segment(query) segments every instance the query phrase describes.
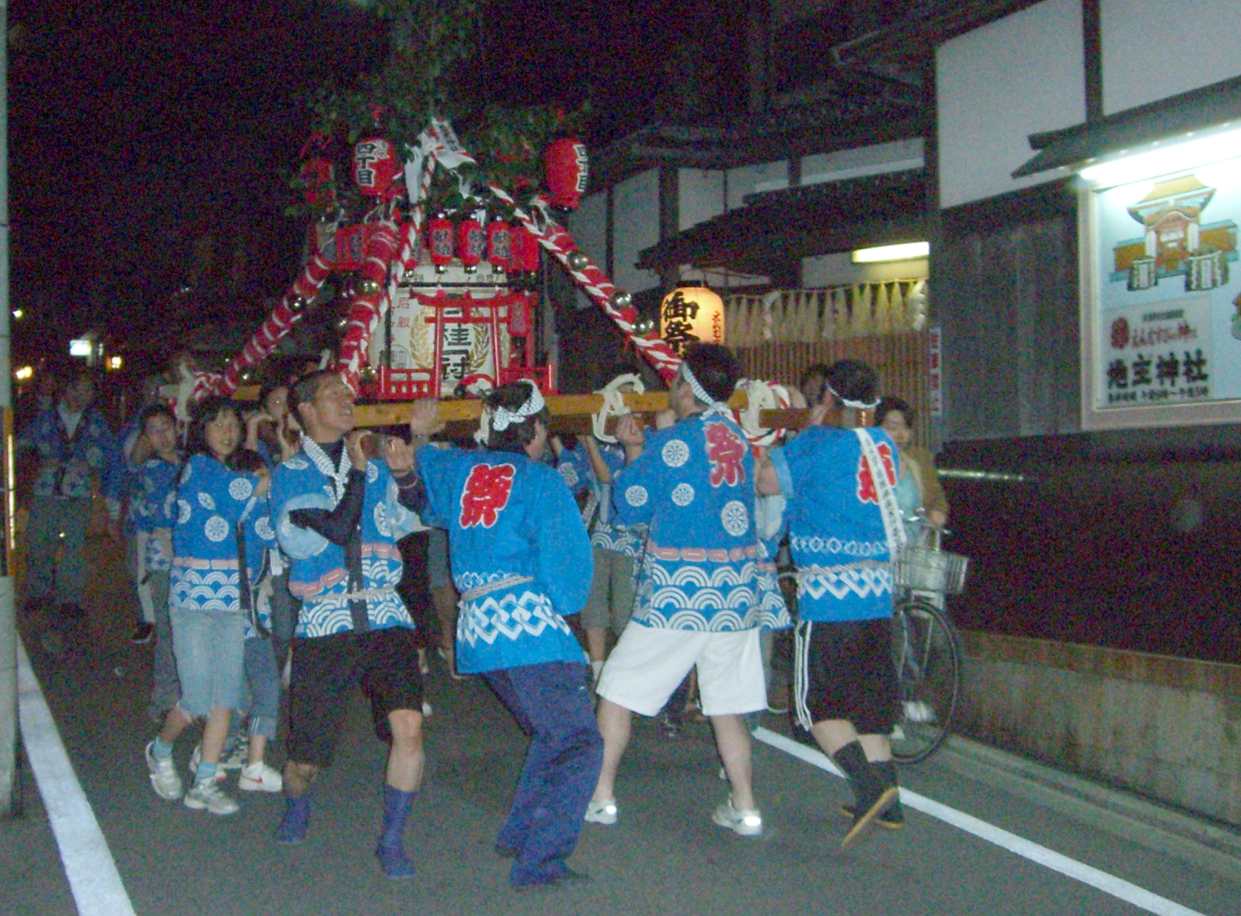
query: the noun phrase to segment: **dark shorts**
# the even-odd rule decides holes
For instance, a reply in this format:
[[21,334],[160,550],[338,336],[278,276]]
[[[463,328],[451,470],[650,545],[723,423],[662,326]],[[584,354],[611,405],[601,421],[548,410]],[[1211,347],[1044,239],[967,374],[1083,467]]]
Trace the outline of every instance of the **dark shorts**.
[[889,734],[898,719],[899,706],[897,683],[892,658],[891,622],[889,618],[836,622],[802,622],[796,629],[795,690],[799,716],[807,716],[811,724],[829,720],[849,720],[860,734]]
[[315,638],[294,640],[289,695],[290,715],[289,760],[324,767],[332,762],[336,741],[342,727],[349,689],[359,683],[371,704],[372,717],[377,737],[384,741],[392,739],[387,715],[396,710],[412,710],[421,713],[423,697],[422,677],[419,671],[414,631],[403,628],[391,628],[358,634],[350,632]]

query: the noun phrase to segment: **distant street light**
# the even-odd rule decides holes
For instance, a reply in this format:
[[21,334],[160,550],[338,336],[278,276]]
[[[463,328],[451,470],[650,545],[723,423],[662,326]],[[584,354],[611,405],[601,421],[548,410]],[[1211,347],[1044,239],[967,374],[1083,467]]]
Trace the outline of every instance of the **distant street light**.
[[12,310],[12,317],[16,320],[21,320],[24,316],[24,309],[20,308],[16,308]]

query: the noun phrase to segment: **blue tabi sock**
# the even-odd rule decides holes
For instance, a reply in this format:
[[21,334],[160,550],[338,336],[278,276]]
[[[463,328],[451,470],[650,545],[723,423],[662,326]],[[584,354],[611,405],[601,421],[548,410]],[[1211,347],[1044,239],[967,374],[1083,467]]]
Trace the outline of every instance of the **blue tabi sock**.
[[385,876],[395,879],[412,877],[415,873],[414,863],[406,856],[403,846],[403,836],[406,823],[416,792],[405,792],[385,784],[383,794],[383,822],[382,831],[375,852]]

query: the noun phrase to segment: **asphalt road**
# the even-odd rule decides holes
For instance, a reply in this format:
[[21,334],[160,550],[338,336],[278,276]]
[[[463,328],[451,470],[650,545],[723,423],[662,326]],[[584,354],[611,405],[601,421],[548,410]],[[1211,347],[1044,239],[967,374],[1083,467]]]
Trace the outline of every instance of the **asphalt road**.
[[[592,875],[590,882],[554,890],[514,893],[507,884],[508,863],[491,849],[522,760],[525,739],[480,680],[452,681],[438,665],[428,680],[435,711],[427,726],[428,774],[405,837],[419,868],[413,882],[384,880],[371,854],[378,826],[384,749],[371,735],[367,708],[359,695],[347,718],[336,765],[323,776],[315,792],[310,838],[298,848],[279,847],[271,838],[283,806],[280,797],[239,793],[241,812],[221,819],[158,799],[149,786],[141,750],[156,728],[145,716],[151,651],[125,641],[132,619],[114,554],[104,542],[92,542],[97,559],[89,617],[78,653],[56,660],[30,645],[32,665],[69,758],[120,878],[122,902],[99,895],[98,848],[85,861],[71,839],[86,835],[80,818],[61,828],[63,817],[41,800],[29,765],[23,772],[25,814],[0,825],[0,913],[124,912],[124,897],[138,914],[201,913],[983,913],[992,914],[1174,912],[1235,913],[1241,896],[1241,866],[1235,858],[1113,809],[1018,778],[968,752],[950,751],[903,773],[909,825],[901,833],[877,830],[848,852],[838,849],[847,822],[836,810],[849,796],[844,781],[770,743],[755,744],[756,787],[767,825],[763,837],[745,840],[712,824],[709,813],[725,794],[707,725],[692,726],[677,740],[663,739],[650,721],[639,721],[617,785],[622,820],[614,828],[587,824],[573,866]],[[781,743],[782,717],[768,716],[766,741]],[[183,737],[176,756],[183,769],[194,741]],[[278,744],[268,758],[279,765],[284,750]]]

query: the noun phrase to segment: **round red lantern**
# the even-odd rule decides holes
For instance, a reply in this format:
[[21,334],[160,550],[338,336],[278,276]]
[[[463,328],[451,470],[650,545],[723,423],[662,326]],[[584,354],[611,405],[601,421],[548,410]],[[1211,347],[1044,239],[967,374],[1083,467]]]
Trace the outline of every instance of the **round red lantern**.
[[472,216],[461,221],[457,227],[457,255],[462,262],[467,272],[474,272],[481,261],[486,249],[486,233],[480,221]]
[[487,225],[487,258],[491,265],[493,272],[502,272],[513,269],[512,230],[508,223],[501,219],[496,219]]
[[401,164],[395,145],[381,134],[379,122],[380,110],[374,109],[373,114],[375,123],[371,132],[357,141],[353,148],[352,159],[352,177],[361,194],[386,200],[395,195],[393,185],[401,170]]
[[299,171],[299,176],[303,186],[304,200],[308,206],[328,208],[335,202],[334,167],[330,159],[322,156],[314,156],[303,163]]
[[452,260],[454,253],[454,230],[453,223],[441,213],[429,220],[427,226],[427,240],[430,257],[437,271],[443,271]]
[[544,156],[545,175],[552,206],[572,210],[579,207],[581,196],[585,193],[588,179],[588,163],[586,147],[579,139],[569,137],[555,140],[548,147]]

